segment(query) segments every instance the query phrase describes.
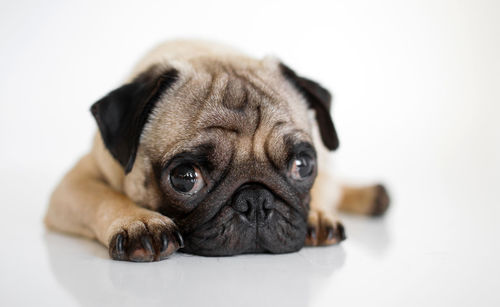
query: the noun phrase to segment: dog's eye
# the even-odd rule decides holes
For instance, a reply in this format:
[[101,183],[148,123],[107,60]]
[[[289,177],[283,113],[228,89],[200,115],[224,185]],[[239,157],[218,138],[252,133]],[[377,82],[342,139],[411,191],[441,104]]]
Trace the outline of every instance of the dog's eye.
[[188,194],[194,194],[201,190],[204,185],[204,181],[201,175],[200,171],[196,166],[189,164],[181,164],[172,169],[170,173],[170,182],[173,188],[177,191],[181,193]]
[[293,179],[298,180],[300,180],[308,177],[312,175],[314,170],[315,162],[313,158],[307,154],[301,154],[297,156],[296,156],[292,162],[290,169],[290,175]]

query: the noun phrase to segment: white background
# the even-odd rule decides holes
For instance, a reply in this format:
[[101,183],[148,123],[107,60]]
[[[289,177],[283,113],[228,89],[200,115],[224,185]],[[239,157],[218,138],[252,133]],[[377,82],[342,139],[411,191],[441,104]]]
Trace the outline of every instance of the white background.
[[[0,306],[146,305],[181,306],[280,306],[500,306],[500,264],[500,203],[500,6],[498,1],[251,1],[246,3],[235,1],[22,1],[0,2]],[[50,192],[65,171],[89,148],[95,125],[88,110],[91,104],[121,83],[137,59],[159,41],[174,38],[200,38],[224,42],[257,57],[273,53],[300,73],[321,82],[335,94],[333,114],[342,145],[334,155],[337,175],[346,180],[359,183],[382,181],[388,185],[394,203],[385,218],[373,219],[342,215],[349,239],[339,246],[304,249],[298,253],[283,255],[250,255],[225,258],[206,258],[180,254],[152,265],[109,261],[106,250],[95,242],[47,232],[41,222]]]

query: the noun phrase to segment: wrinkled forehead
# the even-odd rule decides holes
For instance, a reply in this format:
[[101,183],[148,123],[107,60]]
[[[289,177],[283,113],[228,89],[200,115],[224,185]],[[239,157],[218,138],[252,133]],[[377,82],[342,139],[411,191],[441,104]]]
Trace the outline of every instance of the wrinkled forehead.
[[201,144],[209,144],[219,152],[231,153],[235,161],[256,160],[276,160],[284,156],[283,150],[287,142],[311,141],[307,107],[301,96],[296,93],[281,75],[278,69],[268,64],[256,65],[232,65],[215,61],[201,61],[181,70],[179,81],[163,95],[152,114],[144,130],[142,141],[149,155],[154,155],[157,161],[165,161],[174,155],[189,148],[195,148]]

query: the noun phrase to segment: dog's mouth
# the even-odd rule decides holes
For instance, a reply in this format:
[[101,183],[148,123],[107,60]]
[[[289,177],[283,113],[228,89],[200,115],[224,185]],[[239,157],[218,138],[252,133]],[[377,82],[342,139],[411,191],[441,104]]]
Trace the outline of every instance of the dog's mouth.
[[297,251],[303,246],[305,238],[307,225],[306,216],[288,204],[265,187],[257,184],[246,184],[238,189],[229,200],[214,217],[184,236],[185,244],[183,251],[194,254],[210,256],[226,256],[245,253],[284,253]]

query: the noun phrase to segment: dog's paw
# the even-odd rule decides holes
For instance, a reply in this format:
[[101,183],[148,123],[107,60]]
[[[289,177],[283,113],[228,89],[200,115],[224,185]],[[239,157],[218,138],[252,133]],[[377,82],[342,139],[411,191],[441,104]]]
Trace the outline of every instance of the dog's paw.
[[308,246],[320,246],[337,244],[346,239],[344,227],[341,222],[331,215],[327,214],[322,211],[312,210],[309,212],[308,223],[308,228],[306,236],[305,244]]
[[112,234],[109,243],[109,254],[112,259],[119,260],[139,262],[147,262],[163,260],[183,246],[183,239],[175,224],[168,218],[158,214],[153,214],[149,216],[133,217],[124,218],[114,222],[112,226]]
[[372,208],[370,212],[371,216],[381,216],[386,212],[388,208],[390,203],[390,199],[388,193],[386,189],[383,185],[379,184],[374,186],[374,194],[372,204]]

